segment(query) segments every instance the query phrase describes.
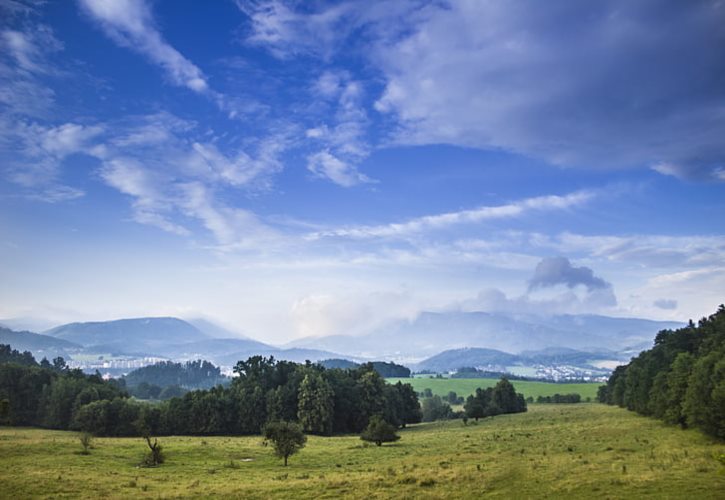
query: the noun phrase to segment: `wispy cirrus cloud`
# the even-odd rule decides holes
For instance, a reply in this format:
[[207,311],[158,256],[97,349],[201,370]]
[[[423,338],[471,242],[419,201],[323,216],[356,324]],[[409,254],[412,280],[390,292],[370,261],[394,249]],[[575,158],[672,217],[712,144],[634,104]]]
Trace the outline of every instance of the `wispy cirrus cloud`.
[[77,198],[85,194],[80,189],[62,184],[58,179],[61,171],[61,165],[67,157],[79,153],[90,154],[94,141],[103,131],[103,127],[98,125],[86,125],[74,123],[65,123],[56,127],[40,125],[36,123],[19,120],[2,123],[4,129],[2,149],[9,157],[3,169],[6,177],[13,182],[28,189],[30,198],[53,203]]
[[66,201],[84,195],[82,190],[58,183],[65,162],[74,155],[83,155],[98,161],[97,178],[130,199],[131,219],[138,223],[153,226],[177,235],[192,236],[191,222],[197,221],[210,233],[219,249],[245,249],[261,240],[275,237],[275,232],[250,211],[222,201],[220,193],[230,189],[242,192],[268,189],[272,177],[282,169],[281,155],[288,140],[284,132],[261,139],[250,145],[250,152],[227,145],[222,148],[215,136],[199,131],[195,122],[181,119],[169,113],[162,112],[149,115],[128,117],[109,123],[82,124],[69,122],[55,127],[41,125],[35,122],[17,122],[3,132],[5,147],[12,148],[14,161],[4,169],[10,180],[28,189],[28,198],[52,202]]
[[371,238],[399,237],[428,230],[436,230],[456,225],[477,223],[491,220],[513,218],[523,215],[528,212],[554,210],[566,210],[584,204],[595,196],[594,192],[586,191],[580,191],[564,195],[553,195],[529,198],[506,204],[495,206],[484,206],[472,209],[420,217],[403,222],[371,226],[357,226],[313,233],[310,238],[336,237],[362,239]]
[[594,258],[623,264],[627,263],[648,268],[673,268],[682,267],[687,268],[716,265],[725,262],[725,237],[720,235],[693,235],[681,236],[657,234],[610,235],[585,235],[568,232],[552,235],[533,233],[515,239],[519,245],[528,245],[534,248],[552,249],[567,254],[587,255]]
[[351,79],[347,72],[325,71],[313,85],[312,91],[315,99],[331,101],[335,107],[332,123],[326,123],[307,129],[306,136],[313,145],[323,144],[324,149],[308,156],[307,160],[308,170],[319,177],[326,178],[334,183],[344,187],[351,187],[355,185],[376,182],[359,171],[356,165],[369,154],[370,148],[366,140],[366,130],[369,120],[363,102],[363,88],[361,83]]
[[107,184],[130,197],[134,221],[154,226],[171,233],[187,236],[194,234],[188,225],[193,221],[199,222],[211,234],[219,249],[247,249],[264,239],[268,240],[275,237],[275,231],[250,211],[222,201],[220,193],[227,189],[242,190],[264,189],[271,176],[282,168],[278,155],[284,150],[285,136],[269,137],[258,141],[255,154],[239,150],[235,152],[223,151],[213,138],[196,130],[196,124],[167,113],[128,118],[111,128],[114,132],[90,152],[101,161],[100,176]]
[[121,46],[139,52],[163,69],[173,84],[186,87],[197,93],[203,93],[209,90],[206,77],[202,71],[167,42],[156,28],[150,8],[144,0],[80,0],[81,5],[91,18],[100,24],[106,34]]
[[[0,104],[8,116],[41,117],[46,116],[55,102],[55,93],[47,83],[48,78],[64,76],[64,74],[52,61],[52,55],[63,50],[63,44],[56,38],[52,29],[44,24],[24,22],[11,28],[0,25],[0,74]],[[21,12],[25,15],[32,15],[35,11],[31,6]],[[12,21],[15,11],[7,19]]]

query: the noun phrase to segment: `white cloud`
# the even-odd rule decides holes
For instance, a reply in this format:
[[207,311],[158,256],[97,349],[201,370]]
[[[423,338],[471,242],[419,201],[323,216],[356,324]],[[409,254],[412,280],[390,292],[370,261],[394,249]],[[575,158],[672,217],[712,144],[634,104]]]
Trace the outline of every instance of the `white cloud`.
[[260,145],[258,158],[253,158],[244,152],[240,152],[234,157],[230,157],[221,153],[214,144],[204,144],[196,142],[192,144],[192,148],[196,155],[190,155],[188,159],[190,166],[195,166],[196,170],[200,172],[205,169],[211,177],[233,186],[240,186],[247,185],[256,179],[269,176],[282,170],[283,167],[277,155],[284,149],[284,140],[277,140],[276,138],[265,141]]
[[534,274],[529,282],[529,291],[563,285],[571,289],[580,285],[586,288],[590,292],[602,289],[611,288],[611,284],[607,282],[600,277],[596,276],[591,268],[584,266],[577,267],[572,265],[568,258],[559,256],[560,257],[548,257],[541,260],[537,265]]
[[351,80],[347,72],[324,71],[311,90],[316,99],[334,101],[335,109],[331,123],[307,129],[306,136],[312,144],[323,143],[324,149],[308,156],[308,169],[319,177],[326,178],[343,187],[348,187],[375,181],[358,171],[357,166],[369,153],[370,148],[365,139],[368,117],[362,102],[364,93],[361,82]]
[[6,165],[6,175],[14,182],[28,188],[39,188],[38,192],[34,193],[34,197],[48,201],[60,201],[76,198],[81,195],[82,191],[68,186],[57,185],[60,166],[66,157],[78,153],[89,153],[92,148],[92,142],[104,129],[97,125],[84,125],[73,123],[67,123],[54,127],[48,127],[33,123],[11,121],[3,123],[3,140],[2,149],[17,156]]
[[0,44],[3,48],[13,59],[20,70],[30,73],[43,74],[56,71],[48,60],[48,55],[63,49],[63,44],[55,37],[50,27],[41,24],[33,26],[32,31],[23,31],[8,29],[0,31]]
[[0,29],[0,81],[0,104],[4,105],[7,116],[45,116],[53,105],[55,100],[55,92],[47,86],[42,77],[56,77],[65,75],[52,62],[51,55],[63,49],[62,43],[55,37],[51,28],[40,23],[23,29]]
[[133,198],[132,204],[135,222],[154,226],[168,232],[180,235],[189,235],[190,231],[184,227],[171,221],[169,217],[174,207],[174,201],[163,191],[166,184],[166,179],[144,168],[136,159],[119,157],[105,161],[100,171],[100,175],[108,185]]
[[352,42],[353,34],[365,33],[365,38],[374,38],[382,43],[397,36],[399,32],[406,30],[411,20],[416,18],[416,10],[426,3],[415,0],[400,0],[393,2],[382,0],[372,0],[364,2],[347,1],[330,4],[321,3],[305,4],[291,0],[237,0],[238,8],[248,16],[251,22],[245,39],[247,43],[264,47],[276,57],[284,59],[297,55],[313,56],[326,60],[332,60],[345,45]]
[[184,86],[197,93],[206,93],[209,89],[205,76],[199,68],[181,54],[167,42],[156,28],[151,11],[144,0],[80,0],[86,12],[96,21],[100,23],[106,33],[119,45],[139,52],[146,56],[150,61],[162,67],[173,84],[180,86]]
[[618,263],[628,263],[651,268],[695,267],[716,265],[725,261],[725,237],[717,235],[697,235],[679,236],[642,234],[630,235],[584,235],[565,232],[552,236],[534,233],[527,236],[528,243],[539,248],[551,248],[566,254],[575,253]]
[[73,123],[67,123],[60,126],[47,129],[41,136],[40,148],[44,151],[58,157],[62,157],[77,152],[86,151],[90,142],[103,132],[103,126],[95,125],[86,126]]
[[720,179],[725,159],[725,115],[721,82],[725,69],[721,27],[725,22],[725,11],[716,2],[651,4],[613,1],[584,6],[569,2],[485,2],[472,0],[433,6],[421,12],[409,26],[409,33],[393,43],[378,43],[370,53],[385,75],[386,88],[376,107],[399,122],[397,141],[409,144],[444,143],[488,149],[502,149],[547,160],[555,164],[591,168],[656,167],[658,171],[690,178]]
[[532,211],[553,210],[564,210],[584,204],[594,197],[593,193],[586,191],[579,191],[562,196],[554,195],[529,198],[503,205],[495,206],[485,206],[473,209],[419,217],[404,222],[373,226],[364,226],[352,227],[314,233],[311,238],[330,237],[364,238],[399,237],[418,232],[445,228],[453,225],[478,223],[483,221],[518,217]]
[[[629,314],[637,316],[656,316],[682,320],[691,319],[696,320],[713,312],[723,301],[723,283],[725,283],[725,269],[720,261],[719,265],[699,268],[694,270],[667,272],[655,275],[651,275],[642,283],[638,283],[631,288],[631,297],[628,301],[629,309]],[[652,301],[653,297],[668,297],[665,301],[660,300]]]
[[133,219],[139,223],[155,226],[172,233],[187,236],[192,234],[190,222],[195,219],[212,235],[217,250],[249,250],[264,242],[268,243],[279,238],[275,231],[250,211],[230,205],[220,194],[224,189],[254,189],[283,167],[278,157],[287,145],[285,135],[269,137],[258,142],[254,157],[242,151],[234,155],[225,154],[216,143],[215,135],[202,134],[206,142],[200,141],[194,123],[180,119],[168,113],[159,113],[151,115],[127,118],[119,124],[108,125],[105,140],[90,149],[90,153],[102,161],[100,175],[104,182],[122,193],[132,197]]
[[258,217],[251,211],[227,206],[214,199],[214,193],[201,183],[187,183],[179,186],[182,192],[179,202],[180,208],[189,216],[199,219],[204,225],[215,237],[219,245],[217,248],[221,250],[246,250],[251,249],[264,250],[263,245],[277,239],[277,234],[272,228],[260,221]]
[[404,318],[413,319],[420,311],[421,304],[410,293],[393,291],[379,292],[360,292],[354,293],[331,293],[307,295],[295,301],[291,308],[291,314],[297,337],[336,335],[353,335],[366,333],[391,320]]
[[264,2],[253,2],[237,1],[239,8],[251,18],[251,31],[247,39],[247,43],[265,46],[277,57],[285,58],[295,54],[312,54],[326,58],[331,56],[337,44],[341,39],[340,31],[349,29],[343,21],[353,11],[352,4],[340,4],[313,14],[301,14],[296,12],[282,1],[273,0]]
[[337,184],[344,187],[351,187],[360,184],[374,182],[374,181],[358,171],[353,165],[341,160],[327,151],[322,151],[308,157],[308,169],[317,176],[328,179]]
[[60,184],[55,184],[50,187],[33,192],[34,193],[27,196],[31,199],[47,203],[59,203],[74,200],[85,196],[85,192],[83,190],[73,187]]

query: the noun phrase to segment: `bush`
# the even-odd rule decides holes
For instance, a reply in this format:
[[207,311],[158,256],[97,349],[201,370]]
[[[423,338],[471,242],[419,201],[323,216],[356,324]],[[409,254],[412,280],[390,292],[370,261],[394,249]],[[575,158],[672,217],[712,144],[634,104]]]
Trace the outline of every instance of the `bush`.
[[83,449],[82,448],[81,454],[86,455],[90,454],[90,450],[92,446],[92,435],[87,432],[82,432],[79,436],[79,440],[81,445]]
[[385,442],[393,442],[399,440],[400,436],[396,432],[396,428],[384,420],[380,416],[376,415],[371,418],[367,427],[360,436],[363,441],[374,442],[377,446],[381,446]]
[[148,454],[144,458],[142,464],[148,467],[154,467],[161,464],[165,462],[165,457],[162,450],[162,447],[155,438],[153,444],[149,436],[144,436],[144,440],[145,439],[150,450]]

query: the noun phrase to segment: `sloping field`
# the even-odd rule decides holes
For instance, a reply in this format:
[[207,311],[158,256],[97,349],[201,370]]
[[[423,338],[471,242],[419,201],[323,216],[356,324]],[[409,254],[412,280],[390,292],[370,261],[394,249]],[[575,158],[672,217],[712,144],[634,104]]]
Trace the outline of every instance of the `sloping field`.
[[[482,378],[463,379],[445,378],[431,378],[418,377],[414,378],[387,378],[386,381],[390,383],[402,382],[411,384],[416,391],[420,392],[429,387],[433,394],[443,396],[454,390],[458,396],[466,397],[474,392],[476,388],[483,388],[492,387],[500,380],[494,378],[490,379]],[[583,399],[590,398],[595,401],[598,387],[603,383],[556,383],[529,381],[511,380],[517,392],[522,393],[525,397],[552,396],[556,394],[579,393]]]
[[534,405],[528,413],[499,416],[464,426],[461,421],[423,424],[401,431],[402,439],[393,445],[367,446],[355,436],[331,437],[310,437],[306,448],[292,458],[286,469],[259,437],[161,437],[168,461],[158,468],[138,468],[146,444],[139,438],[96,438],[90,455],[81,455],[78,437],[73,433],[32,429],[0,428],[0,485],[3,498],[55,497],[89,498],[172,497],[285,498],[525,498],[722,498],[725,491],[725,468],[718,459],[725,453],[725,444],[712,441],[696,431],[683,431],[618,408],[592,404],[584,405]]

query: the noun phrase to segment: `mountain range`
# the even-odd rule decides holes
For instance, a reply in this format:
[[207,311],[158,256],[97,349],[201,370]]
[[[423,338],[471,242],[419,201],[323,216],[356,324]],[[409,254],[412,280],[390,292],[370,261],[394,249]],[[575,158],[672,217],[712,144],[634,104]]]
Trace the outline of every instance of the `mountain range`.
[[110,321],[71,323],[54,327],[39,334],[26,331],[16,332],[6,328],[0,329],[0,343],[6,343],[20,350],[29,350],[38,356],[52,357],[59,355],[72,359],[74,354],[89,354],[144,357],[160,357],[178,360],[205,359],[222,366],[233,366],[238,361],[253,355],[263,355],[298,362],[340,358],[356,361],[373,360],[393,360],[420,369],[448,371],[467,366],[508,365],[525,362],[586,364],[593,359],[618,360],[627,359],[627,355],[649,347],[658,331],[680,327],[681,323],[589,315],[564,315],[547,317],[476,312],[424,312],[412,321],[402,320],[392,322],[365,335],[357,336],[334,335],[299,339],[279,347],[241,336],[204,319],[183,320],[171,317],[121,319]]
[[548,348],[537,351],[525,351],[520,354],[512,354],[494,349],[478,348],[463,348],[443,351],[429,358],[423,360],[412,366],[417,371],[442,372],[452,372],[464,367],[472,367],[492,371],[508,371],[512,366],[558,365],[586,367],[596,371],[607,371],[596,368],[591,364],[599,360],[612,360],[624,362],[629,358],[625,354],[608,351],[588,352],[565,348]]
[[565,315],[551,316],[515,315],[481,312],[424,312],[412,321],[401,320],[390,323],[366,335],[353,337],[342,335],[302,338],[289,343],[287,347],[309,347],[365,357],[378,357],[413,362],[446,350],[476,347],[500,350],[509,353],[564,347],[588,352],[601,350],[618,351],[629,349],[640,350],[650,347],[657,331],[681,327],[681,323],[630,318],[621,318],[593,315]]

